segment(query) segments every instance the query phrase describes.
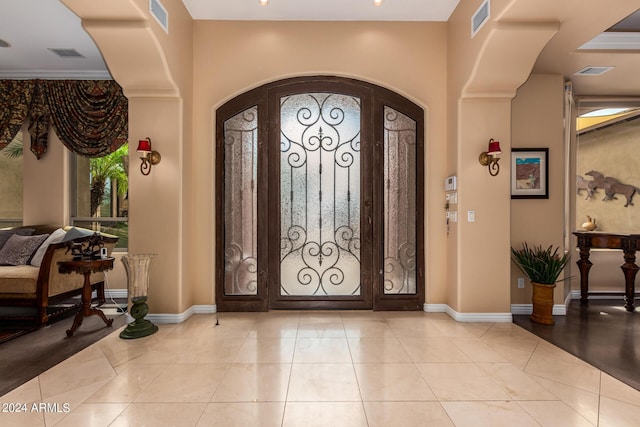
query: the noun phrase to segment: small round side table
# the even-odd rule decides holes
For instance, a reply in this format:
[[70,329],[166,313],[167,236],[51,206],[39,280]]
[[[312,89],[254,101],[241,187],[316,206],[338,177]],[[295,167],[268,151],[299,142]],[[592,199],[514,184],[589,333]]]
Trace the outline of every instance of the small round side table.
[[107,326],[111,327],[114,319],[107,319],[104,313],[99,309],[91,307],[91,297],[92,289],[90,279],[90,275],[95,272],[101,272],[113,269],[114,257],[108,257],[106,258],[83,260],[67,260],[58,262],[59,272],[65,274],[77,273],[84,275],[84,280],[82,296],[82,308],[75,316],[72,327],[66,331],[67,336],[71,337],[77,328],[82,324],[83,318],[93,315],[97,315],[104,321]]

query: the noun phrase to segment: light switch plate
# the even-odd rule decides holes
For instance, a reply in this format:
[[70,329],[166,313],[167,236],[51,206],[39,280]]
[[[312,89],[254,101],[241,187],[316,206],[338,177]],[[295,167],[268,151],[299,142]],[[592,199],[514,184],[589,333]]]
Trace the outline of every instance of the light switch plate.
[[475,222],[475,211],[471,210],[467,212],[467,218],[468,222]]

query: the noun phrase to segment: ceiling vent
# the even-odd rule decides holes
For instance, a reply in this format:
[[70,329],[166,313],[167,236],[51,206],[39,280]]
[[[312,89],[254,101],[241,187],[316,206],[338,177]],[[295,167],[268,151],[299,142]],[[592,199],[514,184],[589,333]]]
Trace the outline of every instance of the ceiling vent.
[[488,20],[490,16],[490,0],[485,0],[478,9],[473,15],[471,21],[471,37],[473,38],[476,34]]
[[84,56],[74,49],[73,49],[48,48],[48,49],[57,55],[62,58],[84,58]]
[[164,30],[168,34],[168,13],[164,6],[160,2],[159,0],[149,0],[149,9],[151,14],[156,20]]
[[600,75],[616,67],[605,67],[601,66],[599,67],[595,66],[597,67],[586,67],[579,71],[575,73],[575,75],[579,75],[592,76]]

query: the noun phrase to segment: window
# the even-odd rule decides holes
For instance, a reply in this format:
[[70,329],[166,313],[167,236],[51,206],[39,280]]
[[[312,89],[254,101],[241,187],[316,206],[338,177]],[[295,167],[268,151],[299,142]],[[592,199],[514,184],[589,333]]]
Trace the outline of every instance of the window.
[[23,133],[20,131],[9,145],[0,151],[0,195],[2,202],[0,205],[0,228],[16,226],[22,225],[23,203]]
[[128,242],[128,146],[127,143],[109,155],[98,158],[87,158],[71,153],[72,213],[71,224],[80,227],[115,235],[119,237],[116,250],[126,250]]

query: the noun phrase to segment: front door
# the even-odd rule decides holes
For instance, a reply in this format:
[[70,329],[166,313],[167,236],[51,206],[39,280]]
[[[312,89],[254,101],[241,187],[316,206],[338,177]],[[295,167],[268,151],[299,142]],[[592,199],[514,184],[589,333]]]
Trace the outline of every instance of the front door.
[[[274,216],[270,251],[273,266],[269,290],[271,308],[372,308],[372,291],[370,275],[362,274],[368,270],[371,250],[371,218],[362,207],[371,205],[371,185],[362,179],[362,170],[368,170],[370,158],[361,149],[362,144],[371,144],[370,133],[362,128],[362,111],[363,98],[349,93],[329,92],[298,92],[305,87],[287,86],[285,94],[274,91],[278,106],[279,150],[273,158],[273,176],[279,177],[278,182],[272,182],[271,194],[277,194],[272,212]],[[339,89],[332,83],[331,89]]]
[[331,77],[310,77],[276,82],[251,91],[231,101],[217,111],[217,235],[218,283],[216,297],[219,310],[318,309],[419,309],[424,301],[422,222],[422,110],[403,98],[379,87],[354,80]]

